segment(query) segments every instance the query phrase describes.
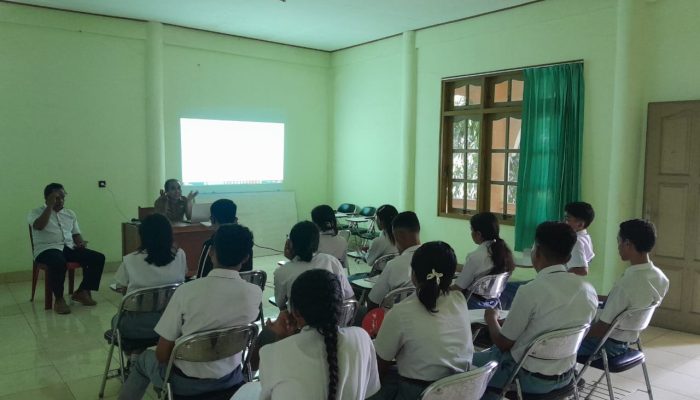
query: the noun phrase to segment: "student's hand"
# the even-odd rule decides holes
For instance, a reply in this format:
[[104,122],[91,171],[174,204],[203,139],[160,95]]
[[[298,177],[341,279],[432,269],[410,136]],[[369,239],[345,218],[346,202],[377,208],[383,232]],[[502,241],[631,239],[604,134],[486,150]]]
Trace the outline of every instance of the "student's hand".
[[191,202],[195,199],[198,194],[198,191],[194,191],[193,193],[191,190],[187,196],[187,202]]
[[78,239],[78,241],[74,243],[76,243],[76,247],[82,249],[88,248],[87,247],[88,241],[85,241],[81,239]]
[[484,309],[484,317],[485,321],[494,320],[492,321],[497,321],[499,316],[499,310],[495,308]]

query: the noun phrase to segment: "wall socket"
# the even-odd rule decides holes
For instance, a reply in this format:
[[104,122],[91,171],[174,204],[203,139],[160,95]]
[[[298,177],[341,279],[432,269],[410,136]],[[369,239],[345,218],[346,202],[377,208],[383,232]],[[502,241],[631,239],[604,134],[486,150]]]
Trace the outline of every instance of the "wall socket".
[[101,188],[106,188],[107,185],[105,180],[99,180],[98,183],[98,187]]

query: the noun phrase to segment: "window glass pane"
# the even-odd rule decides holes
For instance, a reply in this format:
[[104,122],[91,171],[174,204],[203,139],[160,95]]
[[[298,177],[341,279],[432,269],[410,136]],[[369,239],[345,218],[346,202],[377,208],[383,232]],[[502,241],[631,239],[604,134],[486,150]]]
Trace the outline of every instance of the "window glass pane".
[[504,149],[506,144],[506,126],[507,118],[500,118],[492,121],[491,125],[492,131],[492,149]]
[[481,94],[482,90],[481,85],[474,84],[470,84],[469,87],[469,105],[477,105],[481,104]]
[[518,117],[509,117],[509,149],[520,149],[521,129],[521,119]]
[[523,99],[523,92],[524,84],[522,80],[514,79],[511,82],[511,101],[522,101]]
[[472,180],[478,180],[479,155],[478,153],[467,153],[467,179]]
[[462,85],[455,88],[453,94],[453,106],[456,107],[464,106],[466,105],[467,93],[467,87],[466,85]]
[[477,210],[477,183],[467,183],[466,186],[467,189],[466,196],[467,209],[472,210]]
[[492,184],[490,187],[490,196],[491,194],[490,203],[490,211],[494,213],[500,214],[504,214],[504,186],[502,185]]
[[508,181],[513,182],[517,182],[518,178],[519,158],[519,153],[508,153]]
[[508,102],[508,80],[502,82],[494,84],[493,93],[493,102],[496,103]]
[[455,118],[452,125],[453,131],[453,149],[464,149],[466,144],[466,138],[467,120],[463,118]]
[[465,153],[454,153],[452,157],[453,157],[452,170],[452,179],[464,179],[465,171],[465,163],[464,165],[465,157]]
[[505,153],[493,153],[491,156],[491,181],[505,181]]
[[452,202],[451,207],[453,208],[464,209],[464,183],[452,183]]
[[467,149],[479,149],[480,131],[480,121],[471,119],[466,121],[467,125]]
[[515,215],[516,207],[516,200],[517,186],[516,186],[511,185],[507,186],[507,214],[511,215]]

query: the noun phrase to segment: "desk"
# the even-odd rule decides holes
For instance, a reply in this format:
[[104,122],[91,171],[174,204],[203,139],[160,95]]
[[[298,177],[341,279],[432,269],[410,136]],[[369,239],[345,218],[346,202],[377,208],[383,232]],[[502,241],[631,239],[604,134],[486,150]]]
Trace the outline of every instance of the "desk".
[[[473,324],[479,324],[486,325],[484,317],[485,309],[469,309],[470,322]],[[498,320],[502,320],[507,318],[509,311],[507,310],[499,310]]]
[[[200,253],[204,242],[212,236],[214,229],[200,224],[178,223],[173,223],[173,237],[175,245],[182,249],[186,255],[188,270],[186,275],[189,277],[196,275]],[[139,223],[122,223],[122,254],[125,255],[136,251],[140,245],[140,240],[138,232]]]

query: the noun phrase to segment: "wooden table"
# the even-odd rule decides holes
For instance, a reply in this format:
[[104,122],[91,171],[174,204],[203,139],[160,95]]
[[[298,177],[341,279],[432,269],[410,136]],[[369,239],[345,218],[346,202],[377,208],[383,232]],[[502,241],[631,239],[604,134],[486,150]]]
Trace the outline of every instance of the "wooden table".
[[[187,274],[188,277],[196,275],[199,259],[203,244],[207,240],[212,236],[214,229],[198,223],[194,224],[186,223],[173,223],[173,236],[175,245],[182,249],[186,255],[188,269]],[[122,223],[122,254],[125,255],[136,251],[140,245],[140,240],[138,232],[139,223]]]

